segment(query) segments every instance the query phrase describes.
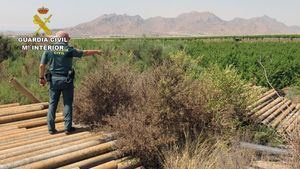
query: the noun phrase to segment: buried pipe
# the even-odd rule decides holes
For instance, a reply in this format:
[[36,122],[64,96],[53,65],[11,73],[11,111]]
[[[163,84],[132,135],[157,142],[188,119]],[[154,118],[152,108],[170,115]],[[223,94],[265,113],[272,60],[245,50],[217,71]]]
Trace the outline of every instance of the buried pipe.
[[287,149],[279,148],[275,147],[271,147],[262,145],[256,144],[245,142],[240,142],[240,145],[239,146],[243,148],[250,149],[257,151],[258,151],[270,154],[277,155],[287,155],[291,153],[291,151]]
[[28,99],[32,102],[30,103],[39,103],[43,102],[41,101],[32,94],[32,93],[13,77],[10,81],[10,82],[17,91],[18,91]]

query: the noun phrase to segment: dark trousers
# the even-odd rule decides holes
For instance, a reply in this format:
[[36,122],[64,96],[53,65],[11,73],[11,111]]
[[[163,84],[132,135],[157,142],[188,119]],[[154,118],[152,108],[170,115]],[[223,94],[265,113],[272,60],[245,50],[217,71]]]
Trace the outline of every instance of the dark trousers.
[[62,92],[63,98],[64,110],[64,114],[65,130],[69,130],[72,126],[72,108],[74,93],[74,86],[73,82],[67,84],[64,77],[52,77],[52,80],[48,83],[50,83],[49,94],[50,100],[49,104],[49,108],[47,116],[48,130],[54,130],[55,128],[55,124],[56,112],[59,100],[61,94]]

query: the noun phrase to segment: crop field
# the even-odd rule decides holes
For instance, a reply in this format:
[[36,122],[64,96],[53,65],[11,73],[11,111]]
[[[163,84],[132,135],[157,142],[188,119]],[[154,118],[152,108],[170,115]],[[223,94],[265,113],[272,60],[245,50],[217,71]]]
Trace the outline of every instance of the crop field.
[[[98,58],[95,57],[83,59],[84,61],[76,61],[76,67],[78,74],[77,82],[80,83],[81,77],[88,72],[92,72],[95,66],[93,63],[101,64],[101,60],[114,60],[120,62],[129,62],[137,67],[142,71],[161,61],[178,52],[182,52],[195,62],[199,70],[215,64],[223,68],[232,65],[244,79],[258,86],[269,87],[263,67],[265,67],[270,83],[276,88],[280,89],[291,86],[296,86],[299,84],[300,64],[300,42],[295,41],[279,42],[265,42],[261,41],[255,42],[238,42],[228,36],[225,41],[209,41],[199,38],[169,38],[164,39],[160,38],[152,38],[120,39],[116,38],[106,39],[76,39],[71,42],[75,47],[83,49],[100,49],[104,50],[104,58]],[[13,90],[9,89],[7,82],[8,78],[14,76],[23,82],[33,91],[37,91],[37,95],[42,92],[41,96],[45,99],[43,96],[45,92],[40,91],[36,79],[38,71],[37,65],[41,56],[41,52],[36,52],[30,51],[26,53],[20,52],[17,44],[13,44],[5,45],[5,37],[1,48],[1,67],[0,72],[2,85],[6,90],[0,90],[0,103],[7,103],[22,100],[21,102],[27,102],[20,98]]]
[[[275,36],[213,37],[191,38],[182,37],[170,38],[108,38],[72,39],[70,44],[79,49],[100,49],[104,53],[100,56],[84,57],[80,59],[74,59],[74,67],[76,71],[74,110],[74,121],[79,124],[83,124],[96,132],[106,130],[118,134],[118,140],[115,145],[123,153],[140,159],[146,168],[163,168],[167,169],[180,168],[217,168],[221,166],[229,168],[238,168],[242,166],[248,166],[258,160],[265,160],[263,155],[257,157],[255,153],[240,149],[235,146],[237,141],[244,141],[271,146],[294,145],[293,153],[288,158],[276,156],[277,161],[284,160],[288,162],[290,166],[299,166],[298,160],[299,148],[299,137],[286,139],[283,132],[287,130],[289,134],[297,131],[297,120],[299,112],[299,105],[292,101],[299,99],[300,87],[300,46],[299,35],[277,35]],[[40,87],[38,83],[38,70],[42,51],[20,51],[20,44],[13,39],[0,37],[0,104],[18,103],[29,104],[30,102],[13,88],[9,81],[13,76],[43,102],[48,100],[48,89]],[[249,106],[258,101],[253,110],[249,111]],[[192,166],[187,166],[185,161],[190,161]],[[292,127],[288,125],[290,121],[294,123]],[[254,121],[252,116],[261,121]]]

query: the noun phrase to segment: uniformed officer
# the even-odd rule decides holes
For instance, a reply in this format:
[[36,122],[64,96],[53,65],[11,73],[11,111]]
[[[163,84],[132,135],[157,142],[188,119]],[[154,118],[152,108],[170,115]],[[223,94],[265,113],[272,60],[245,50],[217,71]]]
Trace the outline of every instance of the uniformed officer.
[[[56,109],[59,101],[60,96],[61,92],[63,96],[64,111],[65,133],[69,134],[75,131],[75,129],[72,125],[72,109],[74,90],[74,86],[73,79],[74,71],[72,67],[72,63],[73,57],[80,58],[84,56],[98,55],[102,54],[100,50],[78,50],[68,45],[70,38],[68,33],[63,31],[59,31],[56,35],[56,37],[67,40],[64,42],[57,43],[54,45],[62,45],[65,49],[62,51],[45,51],[42,56],[40,66],[40,77],[39,82],[41,86],[45,86],[48,80],[49,86],[49,93],[50,99],[49,104],[49,108],[47,116],[48,130],[50,134],[54,134],[58,131],[55,128]],[[45,73],[46,65],[50,66],[49,67],[50,77],[47,73],[47,81],[45,77]]]

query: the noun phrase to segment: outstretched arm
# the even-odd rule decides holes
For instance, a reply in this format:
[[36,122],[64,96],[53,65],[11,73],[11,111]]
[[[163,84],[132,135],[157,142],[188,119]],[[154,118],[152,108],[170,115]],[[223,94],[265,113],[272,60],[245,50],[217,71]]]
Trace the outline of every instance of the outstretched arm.
[[86,56],[99,55],[103,54],[102,53],[102,51],[100,50],[83,50],[83,55]]

